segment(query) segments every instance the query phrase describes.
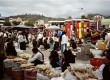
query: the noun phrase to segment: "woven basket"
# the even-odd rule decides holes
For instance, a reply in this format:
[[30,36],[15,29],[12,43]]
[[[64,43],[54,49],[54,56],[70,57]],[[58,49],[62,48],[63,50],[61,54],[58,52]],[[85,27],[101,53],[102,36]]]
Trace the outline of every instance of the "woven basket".
[[13,74],[12,79],[15,80],[24,80],[24,71],[20,70],[13,70],[12,72]]
[[36,77],[24,76],[24,80],[37,80],[37,78]]
[[37,72],[24,71],[24,80],[38,80],[35,78],[37,78],[36,74],[37,76]]
[[13,75],[12,72],[12,67],[5,67],[5,73],[9,76],[11,77]]

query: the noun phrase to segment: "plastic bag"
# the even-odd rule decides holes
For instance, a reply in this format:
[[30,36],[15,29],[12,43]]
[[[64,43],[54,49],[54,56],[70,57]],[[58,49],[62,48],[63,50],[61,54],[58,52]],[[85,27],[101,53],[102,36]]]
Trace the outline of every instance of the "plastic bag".
[[50,80],[48,77],[43,75],[44,74],[38,73],[37,74],[37,78],[41,80]]
[[69,72],[66,73],[65,80],[78,80],[76,76],[72,75],[71,72],[67,71]]
[[66,80],[62,77],[58,77],[57,78],[53,78],[50,80]]

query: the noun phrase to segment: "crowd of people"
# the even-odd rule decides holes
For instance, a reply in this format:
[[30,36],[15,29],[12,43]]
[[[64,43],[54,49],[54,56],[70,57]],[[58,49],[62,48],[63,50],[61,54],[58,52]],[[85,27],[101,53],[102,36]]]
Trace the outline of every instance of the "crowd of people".
[[[55,30],[53,35],[47,36],[46,31],[45,29],[39,29],[39,31],[35,34],[31,34],[28,30],[20,31],[14,30],[8,31],[10,30],[3,30],[5,31],[0,30],[0,36],[3,36],[5,40],[5,43],[4,48],[7,56],[11,55],[12,56],[16,56],[18,55],[16,50],[15,47],[15,43],[17,43],[19,49],[25,51],[27,46],[30,44],[34,45],[32,50],[33,54],[31,58],[27,61],[30,63],[34,63],[34,65],[41,64],[45,63],[44,62],[44,55],[40,52],[38,48],[44,47],[42,48],[45,50],[50,49],[50,54],[49,59],[50,63],[54,68],[57,67],[61,67],[63,72],[64,71],[65,71],[69,65],[69,63],[75,63],[75,58],[76,56],[71,51],[77,49],[78,45],[79,44],[83,44],[82,40],[82,39],[77,40],[76,36],[71,37],[71,39],[68,39],[68,36],[66,35],[66,31],[59,30]],[[85,33],[85,38],[83,40],[86,41],[90,42],[96,46],[98,48],[103,46],[103,48],[99,48],[103,51],[108,50],[106,51],[107,55],[106,56],[109,61],[110,58],[110,57],[107,56],[110,55],[109,48],[110,50],[110,30],[106,29],[101,32],[95,31],[97,32],[92,32],[88,30],[86,34]],[[109,73],[107,70],[109,69],[110,72],[110,63],[110,62],[108,62],[109,65],[107,65],[108,68],[104,69],[103,76],[104,80],[109,80],[105,78],[105,75],[106,71]],[[59,50],[61,50],[61,54],[58,53]],[[90,39],[89,41],[86,39]],[[71,48],[69,47],[72,47],[72,50]],[[108,75],[107,77],[109,77]]]

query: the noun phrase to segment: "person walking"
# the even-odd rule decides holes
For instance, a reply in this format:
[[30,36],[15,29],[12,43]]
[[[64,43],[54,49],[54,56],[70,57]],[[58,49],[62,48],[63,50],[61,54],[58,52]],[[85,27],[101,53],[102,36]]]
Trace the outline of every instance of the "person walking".
[[21,32],[18,37],[18,41],[20,44],[20,49],[22,50],[26,50],[26,38],[24,34],[22,33],[24,32]]
[[68,38],[65,31],[62,33],[61,44],[61,51],[62,55],[63,53],[66,48],[68,42]]

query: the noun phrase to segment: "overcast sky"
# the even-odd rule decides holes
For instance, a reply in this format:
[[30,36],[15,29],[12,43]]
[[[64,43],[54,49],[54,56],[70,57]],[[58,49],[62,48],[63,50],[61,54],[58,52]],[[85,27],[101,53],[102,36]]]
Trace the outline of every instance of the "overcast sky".
[[[8,16],[22,14],[28,13],[35,14],[42,14],[46,16],[55,17],[63,17],[67,18],[68,16],[72,16],[74,18],[80,17],[82,15],[90,13],[98,13],[104,15],[110,15],[110,0],[0,0],[0,11],[1,15],[5,17]],[[81,9],[82,8],[84,9]]]

